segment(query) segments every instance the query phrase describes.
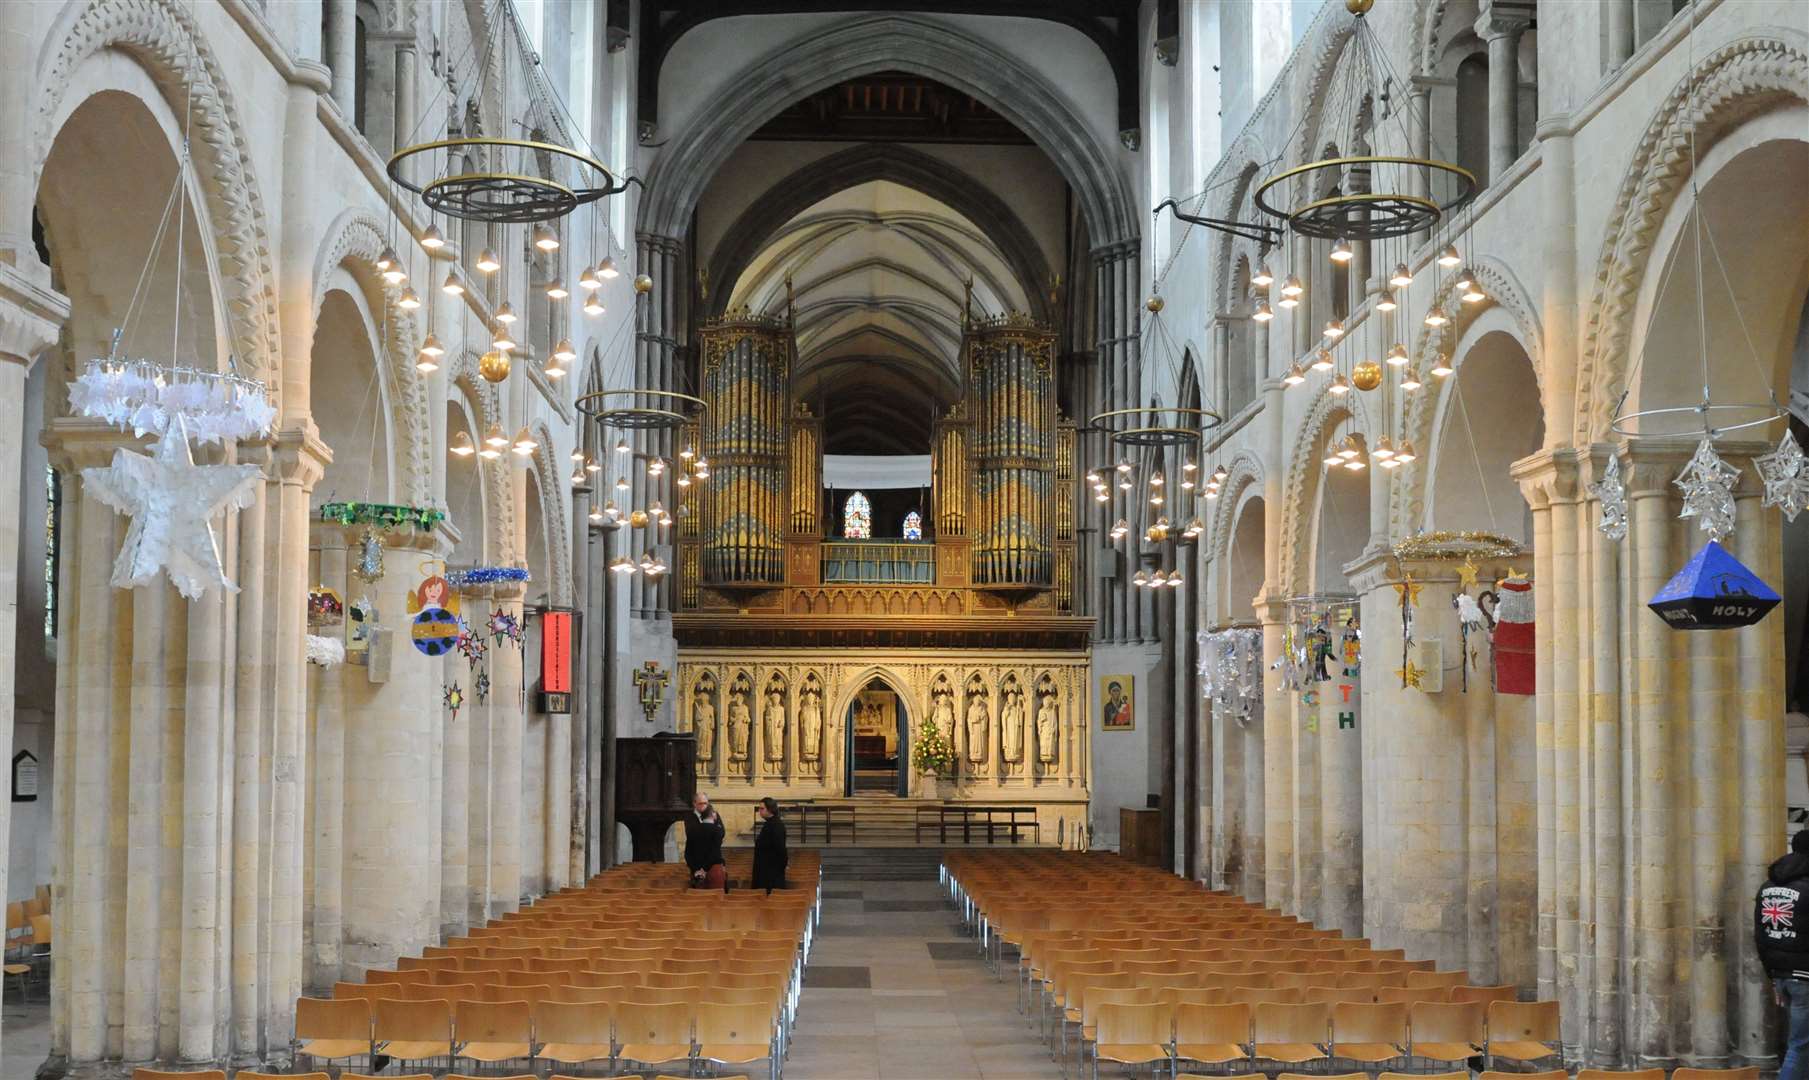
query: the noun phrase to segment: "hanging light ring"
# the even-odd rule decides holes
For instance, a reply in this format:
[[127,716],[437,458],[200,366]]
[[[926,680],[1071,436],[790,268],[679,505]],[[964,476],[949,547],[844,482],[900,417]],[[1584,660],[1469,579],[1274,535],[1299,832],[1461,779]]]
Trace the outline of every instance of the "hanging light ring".
[[[1459,165],[1430,158],[1364,155],[1324,159],[1305,163],[1270,177],[1261,184],[1252,197],[1256,207],[1271,216],[1286,219],[1296,232],[1321,239],[1374,240],[1406,235],[1434,227],[1445,214],[1468,202],[1479,188],[1475,175]],[[1434,190],[1437,178],[1443,176],[1454,192],[1442,200],[1400,191],[1377,191],[1328,196],[1297,207],[1280,205],[1270,200],[1270,192],[1284,183],[1330,172],[1337,174],[1353,170],[1375,171],[1379,166],[1396,166],[1403,170],[1420,170],[1426,174],[1426,190]]]
[[[1737,402],[1722,403],[1705,402],[1695,405],[1662,407],[1616,414],[1610,424],[1613,433],[1629,440],[1682,440],[1697,441],[1704,438],[1715,439],[1731,433],[1764,427],[1787,416],[1775,403]],[[1645,421],[1686,415],[1697,418],[1696,424],[1686,429],[1668,430],[1646,430]],[[1712,422],[1713,417],[1726,417],[1729,422],[1718,424]]]
[[[436,140],[402,148],[389,158],[386,172],[392,181],[418,195],[433,209],[457,218],[507,224],[540,221],[567,215],[579,206],[625,190],[628,182],[618,184],[607,168],[591,156],[557,143],[489,136],[474,136]],[[541,164],[542,174],[481,169],[469,173],[438,175],[423,183],[409,179],[403,166],[407,161],[442,151],[479,157],[513,150]],[[563,183],[554,175],[570,171]]]
[[680,392],[642,388],[594,391],[580,396],[574,403],[579,411],[604,425],[620,429],[643,429],[672,430],[692,421],[696,415],[707,409],[707,404],[702,398]]
[[1204,431],[1221,425],[1224,421],[1222,416],[1210,410],[1198,408],[1152,406],[1111,410],[1094,414],[1088,421],[1089,430],[1107,432],[1115,444],[1134,446],[1169,446],[1199,442]]

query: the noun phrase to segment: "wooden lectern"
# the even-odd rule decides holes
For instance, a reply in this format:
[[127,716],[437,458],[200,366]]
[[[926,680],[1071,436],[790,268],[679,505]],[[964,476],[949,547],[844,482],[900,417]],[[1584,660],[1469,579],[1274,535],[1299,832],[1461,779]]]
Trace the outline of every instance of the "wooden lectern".
[[615,745],[616,819],[630,830],[634,861],[662,862],[665,836],[672,825],[689,812],[696,787],[696,744],[693,735],[664,735],[653,737],[618,738]]

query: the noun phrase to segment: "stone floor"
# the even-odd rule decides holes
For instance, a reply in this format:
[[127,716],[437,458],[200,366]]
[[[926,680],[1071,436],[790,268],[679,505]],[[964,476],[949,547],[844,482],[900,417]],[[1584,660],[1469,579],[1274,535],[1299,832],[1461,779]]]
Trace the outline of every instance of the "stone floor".
[[42,990],[34,987],[34,993],[40,995],[27,1003],[11,992],[6,995],[0,1015],[0,1080],[31,1080],[48,1055],[50,1043],[49,1005],[42,997]]
[[960,937],[958,919],[934,882],[836,882],[825,883],[822,920],[806,979],[791,1054],[784,1071],[788,1080],[1050,1080],[1062,1076],[1034,1029],[1017,1010],[1014,983],[996,981],[981,963],[972,940]]

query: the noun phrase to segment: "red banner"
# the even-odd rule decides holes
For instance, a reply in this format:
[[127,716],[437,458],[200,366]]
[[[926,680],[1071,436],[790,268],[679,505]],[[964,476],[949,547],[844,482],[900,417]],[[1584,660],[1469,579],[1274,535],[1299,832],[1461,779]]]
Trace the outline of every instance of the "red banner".
[[546,693],[569,693],[571,689],[571,611],[553,611],[542,614],[541,690]]

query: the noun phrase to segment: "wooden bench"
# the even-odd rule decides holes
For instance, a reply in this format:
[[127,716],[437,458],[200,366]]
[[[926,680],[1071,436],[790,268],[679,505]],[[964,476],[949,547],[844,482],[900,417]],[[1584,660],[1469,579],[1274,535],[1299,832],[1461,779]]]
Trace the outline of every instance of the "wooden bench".
[[948,844],[951,821],[958,828],[961,842],[972,843],[977,826],[984,826],[985,842],[990,845],[999,842],[1001,835],[1014,844],[1019,843],[1027,831],[1034,842],[1040,843],[1040,827],[1035,806],[986,805],[959,803],[944,803],[936,806],[917,807],[915,825],[917,842],[922,842],[925,829],[933,829],[940,843]]
[[[820,804],[806,801],[779,805],[779,811],[788,828],[788,842],[805,842],[810,839],[812,818],[816,817],[822,842],[833,843],[836,828],[846,828],[850,844],[855,842],[857,834],[855,807]],[[763,822],[756,820],[753,832],[756,836]]]

